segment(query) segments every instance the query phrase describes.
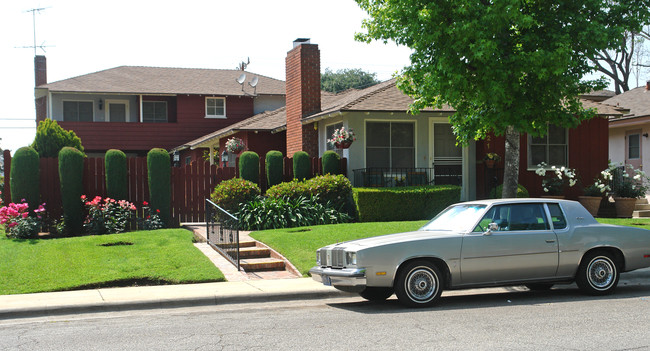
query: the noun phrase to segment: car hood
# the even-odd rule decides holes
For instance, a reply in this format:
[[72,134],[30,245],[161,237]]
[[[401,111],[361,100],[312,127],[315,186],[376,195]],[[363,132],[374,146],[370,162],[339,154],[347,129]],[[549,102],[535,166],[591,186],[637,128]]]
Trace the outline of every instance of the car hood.
[[456,232],[446,231],[412,231],[414,232],[409,232],[379,236],[355,240],[342,243],[333,246],[359,246],[363,247],[380,246],[396,243],[400,243],[427,239],[438,238],[458,237],[460,234]]

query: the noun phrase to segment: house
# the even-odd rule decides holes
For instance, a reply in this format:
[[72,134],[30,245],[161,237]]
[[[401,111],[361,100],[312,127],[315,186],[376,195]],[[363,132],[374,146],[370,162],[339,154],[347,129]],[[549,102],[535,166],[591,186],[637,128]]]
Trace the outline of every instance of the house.
[[606,100],[603,103],[620,108],[625,109],[625,115],[610,119],[609,124],[609,157],[612,162],[616,164],[624,163],[629,164],[636,168],[646,170],[650,170],[650,158],[646,157],[650,154],[650,143],[648,143],[648,137],[650,130],[650,81],[644,86],[635,88]]
[[[275,136],[273,148],[286,151],[288,156],[302,150],[313,156],[321,156],[327,150],[334,148],[326,142],[334,130],[343,127],[354,130],[358,139],[347,149],[337,151],[348,160],[348,175],[354,186],[389,186],[431,184],[457,184],[462,186],[462,200],[487,196],[491,188],[502,179],[503,165],[497,164],[497,168],[488,170],[482,160],[489,151],[504,155],[504,138],[472,142],[466,147],[457,147],[448,118],[455,112],[450,106],[437,109],[427,108],[415,116],[407,112],[412,99],[400,92],[393,79],[362,90],[350,90],[335,95],[320,91],[320,53],[317,45],[306,39],[297,39],[286,57],[286,106],[277,110],[256,116],[184,144],[182,147],[193,149],[204,147],[222,150],[227,139],[233,136],[238,136],[250,141],[247,148],[263,155],[270,147],[260,147],[254,139],[262,135],[266,138]],[[577,168],[585,179],[591,179],[607,166],[608,150],[606,141],[608,133],[607,117],[621,115],[613,108],[599,103],[603,96],[581,97],[586,108],[595,108],[601,118],[595,118],[571,130],[549,126],[548,136],[539,139],[525,134],[521,136],[520,183],[527,187],[533,196],[541,195],[541,178],[535,174],[536,165],[542,161],[552,164]],[[283,134],[285,145],[279,144]]]
[[[57,120],[62,127],[74,131],[80,138],[87,153],[96,156],[112,148],[120,149],[130,155],[143,155],[154,147],[169,149],[204,135],[208,131],[218,130],[246,119],[257,114],[284,106],[285,85],[283,81],[239,70],[169,68],[122,66],[55,82],[47,83],[46,61],[44,56],[37,56],[35,60],[36,84],[35,92],[37,121],[47,118]],[[187,153],[182,155],[182,161],[196,159],[202,155]]]

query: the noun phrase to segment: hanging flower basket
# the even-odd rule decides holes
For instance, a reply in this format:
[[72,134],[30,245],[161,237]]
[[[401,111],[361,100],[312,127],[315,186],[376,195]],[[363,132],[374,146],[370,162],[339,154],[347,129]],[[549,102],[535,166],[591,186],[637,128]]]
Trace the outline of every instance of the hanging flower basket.
[[355,135],[352,129],[347,130],[343,127],[339,129],[336,129],[332,135],[331,139],[328,139],[327,142],[332,145],[339,149],[345,149],[349,148],[356,139]]
[[352,145],[352,141],[340,141],[342,142],[337,142],[335,143],[335,147],[338,149],[347,149]]
[[238,154],[245,149],[245,144],[243,140],[238,138],[233,137],[233,138],[228,139],[225,145],[226,150],[230,153]]

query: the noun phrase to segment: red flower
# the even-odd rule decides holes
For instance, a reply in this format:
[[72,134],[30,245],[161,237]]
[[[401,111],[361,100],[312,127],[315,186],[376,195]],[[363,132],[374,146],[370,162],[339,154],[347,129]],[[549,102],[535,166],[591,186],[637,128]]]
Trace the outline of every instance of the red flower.
[[155,212],[160,213],[160,210],[158,209],[155,210],[157,211]]
[[148,202],[147,201],[143,201],[143,206],[148,206]]
[[86,199],[86,195],[82,195],[81,198],[82,201],[85,201]]

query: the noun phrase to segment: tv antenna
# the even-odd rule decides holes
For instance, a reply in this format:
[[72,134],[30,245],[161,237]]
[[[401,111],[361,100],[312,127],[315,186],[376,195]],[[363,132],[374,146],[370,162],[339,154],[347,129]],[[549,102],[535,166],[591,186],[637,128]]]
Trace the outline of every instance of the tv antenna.
[[238,64],[237,69],[243,71],[245,71],[247,67],[250,63],[250,58],[248,57],[246,62],[243,61]]
[[246,74],[245,73],[241,73],[237,79],[236,77],[236,82],[242,86],[242,91],[244,91],[244,82],[246,78]]
[[34,50],[34,56],[38,55],[37,54],[37,48],[39,48],[45,52],[45,48],[47,47],[51,47],[52,46],[43,45],[46,43],[44,42],[40,45],[36,45],[36,22],[35,18],[36,13],[40,13],[40,12],[49,8],[51,7],[47,7],[45,8],[35,8],[25,11],[26,12],[30,12],[32,13],[33,21],[33,44],[32,46],[28,46],[16,47],[17,48],[33,48]]

